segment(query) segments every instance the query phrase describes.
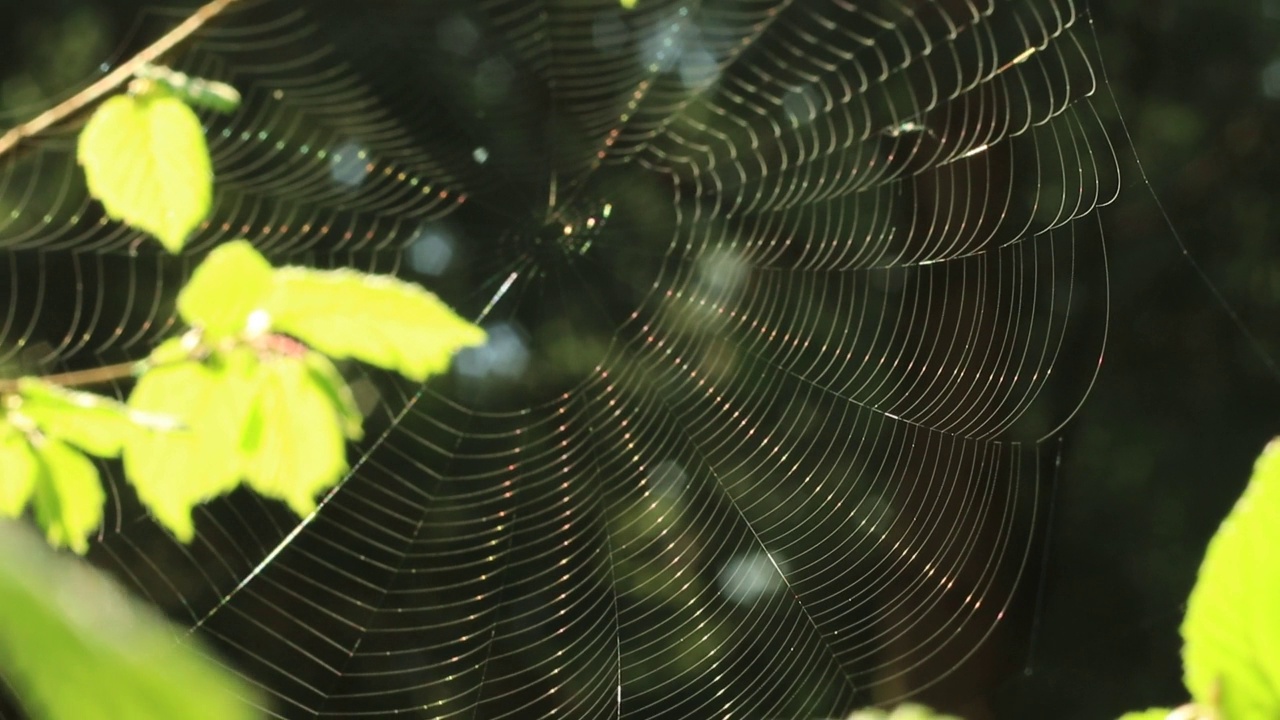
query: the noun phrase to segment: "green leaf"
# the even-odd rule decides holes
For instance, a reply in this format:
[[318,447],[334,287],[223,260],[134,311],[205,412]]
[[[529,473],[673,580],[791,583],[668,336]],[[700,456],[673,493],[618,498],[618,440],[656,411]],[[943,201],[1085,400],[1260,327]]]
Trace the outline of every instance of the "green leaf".
[[317,382],[310,366],[300,358],[278,357],[262,362],[250,431],[246,434],[248,457],[245,467],[246,481],[253,489],[265,496],[283,500],[301,517],[314,510],[316,495],[339,480],[347,468],[344,441],[340,419],[341,409],[334,402],[329,390]]
[[288,267],[276,270],[276,287],[266,306],[273,328],[293,336],[316,350],[334,358],[351,358],[382,368],[396,371],[411,379],[420,381],[447,368],[451,358],[460,348],[482,344],[486,337],[481,329],[459,317],[433,294],[415,285],[383,276],[373,276],[347,270],[319,271]]
[[206,362],[190,361],[156,367],[143,375],[129,400],[131,409],[173,415],[182,420],[181,430],[135,433],[124,448],[125,469],[139,496],[158,521],[182,541],[189,541],[195,532],[190,513],[196,505],[233,489],[242,481],[262,495],[284,501],[301,516],[313,511],[317,494],[340,480],[347,468],[344,437],[360,437],[362,419],[350,391],[332,363],[317,353],[257,356],[261,348],[243,347],[213,354]]
[[362,426],[363,416],[352,392],[339,371],[328,358],[318,352],[307,352],[303,359],[313,382],[325,393],[340,419],[343,432],[347,439],[358,440],[363,436]]
[[210,210],[212,191],[211,161],[199,118],[184,102],[162,86],[151,84],[145,92],[110,97],[94,113],[80,135],[77,156],[85,171],[89,194],[101,201],[109,216],[154,235],[170,252],[177,252]]
[[[262,306],[271,291],[274,271],[268,261],[246,240],[235,240],[215,248],[196,270],[177,298],[177,306],[181,317],[190,325],[201,328],[207,338],[211,340],[237,336],[250,330],[250,316]],[[264,314],[258,332],[265,332],[267,318]]]
[[184,362],[193,359],[193,353],[198,349],[199,341],[198,333],[189,332],[181,337],[174,338],[164,341],[154,349],[143,362],[138,365],[135,375],[139,376],[152,368]]
[[1211,541],[1189,599],[1182,628],[1185,683],[1197,704],[1218,708],[1225,718],[1280,718],[1280,606],[1280,441],[1272,441],[1257,461],[1249,485]]
[[240,479],[244,454],[243,439],[256,387],[256,361],[249,351],[240,351],[206,364],[194,361],[156,367],[142,375],[128,402],[132,409],[178,417],[184,426],[178,430],[134,433],[123,453],[126,473],[142,501],[161,524],[181,540],[189,541],[195,532],[190,514],[195,505],[234,489]]
[[38,475],[42,470],[24,432],[5,421],[0,421],[0,494],[0,516],[14,518],[20,516],[34,492]]
[[52,720],[84,720],[90,718],[128,718],[132,720],[247,720],[257,716],[248,701],[251,694],[189,640],[181,640],[182,630],[165,623],[155,611],[128,597],[111,579],[88,564],[54,554],[17,523],[0,523],[0,614],[0,673],[31,716]]
[[[136,423],[127,406],[110,398],[90,393],[71,390],[32,378],[22,378],[19,384],[20,404],[18,410],[24,416],[31,419],[43,435],[59,438],[91,454],[106,457],[118,456],[128,436],[136,430]],[[139,418],[140,423],[151,420]]]
[[36,458],[41,471],[37,472],[34,498],[35,520],[43,528],[50,543],[55,546],[66,546],[81,554],[88,550],[88,537],[102,523],[103,505],[106,500],[97,469],[87,457],[70,446],[56,439],[46,438],[36,449]]

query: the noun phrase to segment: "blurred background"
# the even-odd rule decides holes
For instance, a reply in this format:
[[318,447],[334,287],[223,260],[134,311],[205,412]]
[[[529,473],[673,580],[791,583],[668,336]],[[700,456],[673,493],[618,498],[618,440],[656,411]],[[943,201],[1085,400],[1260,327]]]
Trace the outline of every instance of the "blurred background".
[[[1003,718],[1108,718],[1130,709],[1182,703],[1178,628],[1186,596],[1207,541],[1244,486],[1254,457],[1280,429],[1280,322],[1280,170],[1274,138],[1280,117],[1280,4],[1271,0],[1115,0],[1094,3],[1087,13],[1106,77],[1097,102],[1121,162],[1123,183],[1118,201],[1100,210],[1110,278],[1110,320],[1102,367],[1084,405],[1045,462],[1044,520],[1008,622],[998,670],[983,674],[983,695],[993,716]],[[194,3],[157,5],[129,0],[49,0],[37,3],[5,2],[0,17],[0,112],[8,125],[61,98],[107,63],[128,54],[166,29]],[[1063,371],[1087,378],[1097,350],[1087,345],[1082,358],[1064,358]],[[941,707],[967,707],[945,683],[924,696]],[[1086,284],[1081,294],[1097,313],[1107,294]]]
[[1271,133],[1276,124],[1280,18],[1275,2],[1093,2],[1091,9],[1109,83],[1121,116],[1112,125],[1126,180],[1118,202],[1102,210],[1111,270],[1113,310],[1108,346],[1099,379],[1083,409],[1066,434],[1053,523],[1044,567],[1045,593],[1028,674],[1004,689],[1011,717],[1109,717],[1127,708],[1174,704],[1181,697],[1178,625],[1205,544],[1239,493],[1262,446],[1280,431],[1276,410],[1280,394],[1274,359],[1280,351],[1276,275],[1280,251],[1275,197],[1280,185]]

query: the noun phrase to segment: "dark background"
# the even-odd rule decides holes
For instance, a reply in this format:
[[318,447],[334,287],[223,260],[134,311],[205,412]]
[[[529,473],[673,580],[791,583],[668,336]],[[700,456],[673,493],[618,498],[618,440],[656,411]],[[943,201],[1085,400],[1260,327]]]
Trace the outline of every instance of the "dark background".
[[[1274,137],[1280,116],[1280,5],[1264,0],[1095,2],[1090,18],[1106,72],[1098,107],[1107,117],[1125,181],[1118,201],[1099,210],[1107,241],[1111,299],[1108,341],[1099,379],[1050,460],[1047,531],[1037,545],[1012,619],[1026,639],[1012,647],[1021,671],[1002,675],[984,691],[999,718],[1103,718],[1152,705],[1177,705],[1185,698],[1180,684],[1178,624],[1205,543],[1244,485],[1253,459],[1268,439],[1278,433],[1280,331],[1274,318],[1280,296],[1280,241],[1275,198],[1280,192]],[[154,36],[183,13],[177,4],[157,13],[147,3],[122,2],[5,2],[0,18],[0,106],[7,126],[65,94],[107,60]]]

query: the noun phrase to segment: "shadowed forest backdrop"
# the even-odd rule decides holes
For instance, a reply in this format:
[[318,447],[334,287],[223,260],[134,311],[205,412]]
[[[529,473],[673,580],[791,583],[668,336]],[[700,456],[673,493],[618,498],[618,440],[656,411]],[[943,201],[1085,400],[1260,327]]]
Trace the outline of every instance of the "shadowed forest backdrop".
[[[1119,157],[1122,181],[1118,201],[1098,210],[1097,221],[1086,220],[1076,232],[1083,236],[1101,226],[1106,248],[1106,273],[1095,244],[1086,241],[1071,270],[1055,265],[1053,287],[1070,275],[1075,325],[1061,327],[1066,343],[1053,365],[1054,383],[1049,385],[1044,417],[1069,417],[1082,391],[1092,385],[1085,405],[1024,471],[1023,484],[1039,482],[1039,495],[1020,494],[1007,500],[1019,517],[1037,517],[1033,534],[1026,520],[985,526],[972,509],[959,521],[960,533],[972,532],[978,557],[1010,542],[1012,556],[1029,549],[1018,591],[992,637],[978,647],[986,626],[959,629],[942,657],[922,659],[919,667],[870,659],[853,672],[878,689],[854,696],[834,694],[827,703],[817,699],[803,708],[833,710],[894,695],[936,680],[973,646],[980,649],[953,675],[936,683],[922,697],[942,708],[964,713],[974,720],[984,717],[1102,718],[1150,705],[1172,705],[1182,701],[1177,626],[1205,543],[1245,483],[1250,464],[1265,441],[1280,431],[1276,410],[1280,405],[1280,374],[1268,358],[1280,357],[1280,326],[1274,318],[1280,296],[1280,249],[1275,194],[1280,193],[1272,134],[1280,113],[1280,5],[1266,0],[1097,3],[1077,26],[1076,35],[1091,54],[1097,48],[1102,61],[1093,68],[1105,79],[1092,99]],[[484,381],[462,377],[451,392],[485,413],[487,425],[442,402],[423,412],[444,425],[475,426],[470,457],[483,458],[489,441],[495,454],[503,453],[501,437],[522,431],[528,418],[506,414],[550,387],[565,388],[609,351],[596,345],[636,306],[644,281],[608,297],[593,296],[586,285],[578,297],[571,294],[577,280],[557,258],[570,252],[594,260],[590,243],[599,237],[583,229],[608,228],[615,245],[600,261],[605,271],[625,266],[646,281],[669,270],[646,249],[643,232],[671,235],[688,218],[652,212],[645,193],[661,192],[639,181],[630,168],[601,172],[580,201],[549,225],[555,232],[540,235],[532,253],[547,253],[533,263],[550,273],[565,271],[564,295],[547,303],[526,303],[517,319],[534,337],[572,335],[573,347],[547,342],[537,345],[524,380],[512,380],[490,366]],[[528,189],[528,194],[487,199],[536,206],[548,187],[519,177],[522,165],[503,166],[503,152],[519,154],[521,146],[555,157],[555,143],[572,144],[573,139],[544,134],[519,116],[506,118],[505,133],[497,132],[482,145],[429,131],[439,125],[431,113],[450,114],[450,107],[436,107],[412,97],[414,82],[431,85],[434,98],[448,97],[452,87],[471,83],[485,73],[485,67],[446,61],[450,42],[465,42],[466,27],[430,27],[418,51],[379,65],[361,62],[383,45],[397,47],[405,28],[388,28],[375,21],[381,4],[370,4],[368,11],[325,39],[341,62],[349,61],[365,75],[339,74],[326,91],[363,110],[364,93],[380,96],[385,104],[400,111],[389,120],[386,136],[448,159],[452,145],[482,168],[497,168],[514,177],[509,187]],[[9,127],[64,97],[107,64],[126,58],[188,13],[195,4],[73,1],[7,5],[0,17],[0,100],[0,126]],[[162,331],[128,314],[158,303],[149,295],[175,289],[184,269],[158,262],[146,248],[135,258],[119,249],[116,259],[81,263],[67,249],[91,250],[96,237],[71,234],[54,246],[5,252],[0,282],[21,277],[21,292],[13,295],[14,308],[0,310],[10,342],[22,336],[26,321],[34,316],[63,332],[84,327],[98,345],[119,326],[136,329],[141,339]],[[184,561],[182,549],[165,544],[158,530],[139,526],[122,485],[103,547],[90,554],[92,560],[142,587],[180,622],[188,624],[205,619],[210,609],[260,558],[242,557],[240,540],[219,541],[216,534]],[[325,608],[306,604],[306,579],[295,577],[293,587],[269,577],[264,595],[213,616],[213,635],[232,659],[255,667],[249,673],[300,701],[300,706],[276,711],[301,714],[313,691],[325,713],[353,712],[362,693],[374,698],[372,707],[388,711],[395,703],[378,706],[378,693],[390,693],[377,672],[345,671],[348,678],[363,678],[346,694],[311,688],[308,677],[274,677],[272,667],[290,667],[287,654],[241,644],[259,628],[277,611],[295,617],[319,645],[344,642],[352,630]],[[212,28],[209,39],[225,48],[256,42],[264,44],[255,61],[287,68],[308,38],[294,44],[290,14],[275,12],[282,3],[266,3],[261,19],[243,24],[253,31]],[[637,717],[688,714],[705,701],[706,687],[665,685],[662,658],[690,658],[694,652],[679,646],[679,640],[661,639],[672,646],[651,656],[654,666],[641,673],[651,684],[639,681]],[[542,707],[536,679],[520,684],[554,663],[530,640],[515,633],[505,648],[518,657],[493,660],[511,679],[491,692]],[[501,316],[504,286],[494,282],[477,291],[468,285],[490,280],[482,259],[471,261],[471,274],[439,277],[423,272],[444,296],[475,315]],[[978,191],[924,183],[916,192],[966,198],[979,214],[990,195],[1049,192],[1043,187],[1017,187],[1019,174],[1000,179],[1001,158],[994,151],[988,177],[970,176],[967,181],[992,189]],[[212,508],[207,528],[289,528],[291,520],[277,510],[240,497]],[[400,269],[377,252],[377,242],[348,244],[337,254],[293,247],[283,232],[269,249],[334,264],[348,263],[385,271]],[[948,296],[940,282],[927,304],[935,308],[932,322],[942,328],[975,311],[976,295],[965,293]],[[778,681],[800,695],[821,695],[825,676],[840,673],[817,663],[794,665],[792,675]],[[522,597],[509,612],[526,619],[556,604],[543,590],[516,580],[498,590]],[[473,234],[492,224],[492,244],[485,249],[501,256],[509,232],[502,219],[485,218],[481,209],[466,208],[454,216]],[[62,347],[52,355],[69,355],[58,336],[16,352],[0,346],[8,362],[29,372],[51,348]],[[744,716],[752,717],[751,686],[765,670],[749,663],[735,666],[728,693],[740,697]],[[796,438],[812,443],[846,444],[844,431],[891,432],[872,420],[830,421],[831,434]],[[366,471],[393,477],[406,473],[396,463],[418,468],[431,462],[424,457],[399,457],[400,448],[373,457]],[[200,581],[160,567],[182,568],[189,564],[217,565],[209,559],[225,561],[227,577],[216,576],[208,583],[218,589],[212,596],[200,595]],[[224,158],[237,182],[251,188],[256,174],[289,173],[285,167],[256,167],[259,158]],[[601,477],[626,478],[624,448],[629,437],[619,431],[616,457],[590,457]],[[70,287],[130,287],[131,298],[75,302]],[[607,654],[614,620],[602,620],[596,633],[600,648],[575,646],[583,666]],[[822,516],[801,501],[800,511],[812,513],[814,531],[834,548],[841,547],[840,526],[824,526]],[[30,191],[54,198],[66,193],[67,178],[49,171]],[[506,550],[516,565],[534,565],[548,550],[534,546]],[[408,397],[378,377],[362,377],[371,397]],[[18,247],[31,227],[19,219],[0,232],[0,240]],[[106,362],[126,359],[139,349],[126,342],[95,355]],[[338,183],[345,174],[363,178],[361,161],[330,163]],[[772,261],[804,265],[805,254],[782,243]],[[329,221],[363,231],[386,231],[336,211]],[[201,71],[215,78],[223,68],[215,51],[195,60]],[[104,313],[102,322],[78,318],[89,307],[114,308],[126,302],[137,309]],[[1258,341],[1255,347],[1217,300],[1201,272]],[[742,527],[710,530],[726,555]],[[912,142],[933,143],[932,133],[904,126],[894,129]],[[908,656],[914,643],[928,641],[927,622],[918,638],[907,632],[896,639],[904,645],[900,657]],[[401,555],[401,571],[415,563],[430,568],[433,556],[425,552]],[[460,518],[443,511],[424,514],[420,521],[448,527]],[[647,521],[623,518],[609,531],[616,542],[625,540],[627,529]],[[959,571],[964,578],[986,573],[989,563],[971,562]],[[745,507],[768,499],[747,488],[735,500]],[[649,588],[674,606],[684,599],[679,590]],[[987,337],[1000,334],[1001,316],[973,331]],[[809,610],[838,612],[839,601],[825,596]],[[473,565],[458,559],[449,560],[460,577],[484,562],[479,556]],[[1052,429],[1054,420],[1033,421],[1028,440]],[[778,709],[801,707],[771,696],[754,702]],[[802,308],[773,315],[775,324],[789,313],[797,326],[806,322]],[[529,498],[527,508],[554,507],[557,497]],[[411,432],[431,440],[430,423],[418,418]],[[973,458],[952,456],[950,467],[962,475]],[[1017,561],[1001,567],[999,583],[1011,584]],[[391,516],[382,522],[413,532],[414,522]],[[362,590],[354,580],[342,591],[358,605]],[[629,370],[661,378],[661,368],[639,364]],[[725,517],[710,510],[692,522],[721,523]],[[273,547],[272,530],[252,542],[260,550]],[[435,548],[436,558],[464,552],[445,543]],[[377,545],[367,527],[350,542]],[[1095,381],[1100,335],[1106,332],[1106,349]],[[1166,207],[1173,232],[1151,196],[1152,189]],[[608,423],[602,414],[590,420],[590,432],[609,434],[593,423]],[[806,386],[797,382],[778,391],[803,395]],[[770,417],[775,424],[803,424],[803,418]],[[561,226],[575,229],[572,241],[555,237]],[[449,3],[439,3],[432,17],[447,19]],[[22,197],[11,189],[0,189],[6,204]],[[682,672],[700,676],[705,670],[692,661]],[[719,448],[713,427],[701,445]],[[280,130],[279,117],[263,122],[263,130]],[[764,640],[757,651],[766,656],[776,637]],[[752,290],[767,297],[772,288],[764,281]],[[528,91],[516,84],[501,91],[515,96]],[[603,605],[584,614],[596,617],[612,612]],[[552,447],[530,447],[533,456],[554,452]],[[712,633],[692,620],[680,627]],[[593,561],[580,558],[579,572],[589,572]],[[699,571],[715,579],[709,558]],[[39,289],[33,277],[48,277],[50,285]],[[1006,500],[987,498],[996,513]],[[1110,318],[1104,317],[1109,275]],[[697,547],[684,549],[695,556],[712,551]],[[928,462],[928,452],[903,466]],[[538,109],[536,96],[519,107]],[[1133,161],[1135,151],[1151,188]],[[83,363],[93,359],[88,352],[71,361]],[[740,625],[750,629],[753,615],[747,614]],[[30,177],[17,172],[14,188]],[[932,613],[955,612],[944,603]],[[306,141],[306,129],[288,138]],[[392,418],[373,414],[386,428]],[[422,659],[423,666],[435,667],[438,659]],[[766,601],[760,601],[761,612],[774,612]],[[355,79],[367,84],[349,87],[343,83]],[[992,532],[997,529],[1013,533],[1012,539]],[[367,74],[370,67],[380,67],[381,76]],[[264,99],[249,95],[247,107]],[[927,511],[907,504],[906,513]],[[465,187],[468,177],[450,177]],[[382,126],[369,126],[369,133],[383,132]],[[925,251],[908,245],[900,252]],[[732,264],[719,269],[733,276]],[[999,459],[1016,466],[1023,460]],[[734,486],[733,475],[720,479]],[[822,577],[808,579],[820,587]],[[472,206],[483,208],[483,196]],[[398,9],[407,3],[386,3]],[[521,652],[536,658],[521,660]]]

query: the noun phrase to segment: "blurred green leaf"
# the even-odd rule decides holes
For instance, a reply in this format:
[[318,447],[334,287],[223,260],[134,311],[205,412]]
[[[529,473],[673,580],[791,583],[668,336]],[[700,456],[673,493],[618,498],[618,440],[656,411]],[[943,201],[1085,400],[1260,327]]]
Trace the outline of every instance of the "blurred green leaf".
[[246,435],[247,457],[245,468],[247,484],[262,495],[283,500],[301,517],[315,509],[315,495],[339,480],[347,467],[341,418],[342,408],[336,406],[328,389],[318,382],[303,358],[277,357],[261,363],[253,412]]
[[45,438],[35,449],[38,469],[33,502],[37,523],[43,528],[50,543],[55,546],[66,546],[81,554],[88,550],[88,536],[101,525],[105,496],[97,469],[87,457],[77,450],[55,438]]
[[212,165],[199,117],[180,99],[161,85],[150,83],[145,91],[109,98],[94,113],[80,135],[77,156],[85,171],[89,194],[101,201],[109,216],[154,235],[170,252],[177,252],[210,210],[212,193]]
[[[198,504],[230,491],[242,481],[263,495],[282,500],[301,516],[313,511],[317,494],[340,480],[346,469],[345,439],[361,438],[363,418],[348,386],[330,360],[321,354],[359,359],[419,380],[444,369],[460,347],[482,343],[484,331],[460,318],[435,296],[415,285],[350,271],[276,270],[246,241],[233,241],[213,250],[178,297],[179,313],[200,332],[162,343],[152,354],[125,408],[105,399],[31,381],[19,404],[29,403],[34,412],[24,433],[40,431],[100,455],[124,454],[125,472],[156,520],[184,542],[194,537],[191,511]],[[66,481],[83,487],[86,467],[92,471],[99,507],[102,501],[93,464],[67,447],[55,445],[58,466],[71,473]],[[40,473],[36,477],[37,510],[53,520],[59,517],[58,493],[41,495]],[[82,551],[85,541],[75,539],[88,516],[78,512],[56,534]],[[15,505],[27,485],[14,482],[5,501]],[[170,421],[137,428],[137,418],[166,418]],[[21,462],[21,444],[8,443],[5,451]]]
[[[235,240],[219,246],[200,264],[178,297],[177,304],[180,315],[188,324],[201,329],[207,339],[212,340],[241,335],[247,331],[251,314],[262,306],[272,288],[273,270],[268,261],[246,240]],[[259,332],[265,331],[267,318],[264,314]]]
[[339,371],[327,357],[316,352],[307,352],[303,359],[313,381],[325,394],[336,411],[341,423],[343,433],[348,439],[357,440],[363,436],[362,424],[363,416],[351,390]]
[[204,362],[192,361],[156,367],[143,375],[130,399],[130,407],[149,412],[171,414],[181,420],[185,427],[171,431],[134,433],[124,452],[126,471],[144,505],[180,540],[189,541],[195,533],[190,514],[195,506],[233,489],[242,481],[262,495],[284,501],[301,516],[314,510],[316,495],[340,480],[346,468],[345,439],[360,437],[362,420],[351,393],[338,372],[325,357],[304,349],[303,355],[273,354],[271,350],[246,346],[214,354]]
[[906,703],[896,707],[890,711],[874,708],[856,711],[851,714],[845,720],[960,720],[955,716],[937,713],[925,706],[911,703]]
[[0,517],[16,518],[22,513],[34,492],[40,469],[35,454],[24,432],[6,422],[0,422],[0,467],[3,471],[0,475]]
[[384,276],[374,276],[347,270],[319,271],[293,267],[277,269],[275,290],[266,306],[273,328],[290,335],[332,358],[352,358],[420,381],[447,368],[453,355],[461,348],[482,344],[485,339],[484,331],[459,317],[433,294],[415,285]]
[[106,457],[118,456],[128,436],[137,428],[127,406],[107,397],[90,393],[71,390],[32,378],[22,378],[19,384],[19,413],[33,421],[42,434],[63,440],[91,454]]
[[247,720],[258,715],[247,701],[250,693],[189,642],[181,643],[178,629],[165,625],[155,613],[127,597],[112,581],[86,564],[58,556],[15,523],[0,523],[0,608],[0,671],[31,717],[47,720],[91,720],[97,718],[127,718],[131,720]]
[[1219,709],[1225,718],[1280,718],[1280,441],[1272,441],[1257,460],[1249,485],[1211,541],[1187,605],[1187,613],[1182,625],[1184,676],[1187,687],[1198,704]]
[[190,541],[194,531],[190,513],[195,505],[234,489],[241,477],[244,454],[243,438],[256,387],[256,361],[248,349],[207,364],[194,361],[156,367],[143,374],[129,399],[129,407],[142,411],[170,415],[179,419],[185,427],[177,430],[135,433],[124,449],[125,470],[140,499],[156,518],[180,540]]
[[4,420],[0,424],[0,490],[0,516],[12,518],[20,515],[29,503],[33,504],[36,522],[42,527],[51,545],[68,547],[81,554],[88,550],[88,536],[101,524],[105,496],[96,467],[86,456],[57,437],[42,433],[24,413],[21,398],[14,396],[7,400]]

